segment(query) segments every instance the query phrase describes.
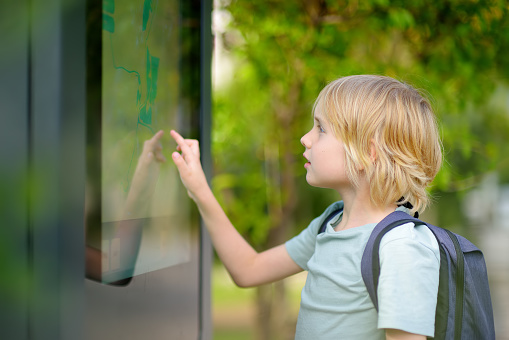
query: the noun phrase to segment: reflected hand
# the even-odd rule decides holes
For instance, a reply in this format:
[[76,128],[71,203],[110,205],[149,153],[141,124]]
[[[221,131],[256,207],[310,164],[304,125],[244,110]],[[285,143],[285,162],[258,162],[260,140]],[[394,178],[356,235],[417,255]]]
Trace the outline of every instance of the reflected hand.
[[144,142],[143,149],[139,159],[138,166],[142,163],[142,165],[151,164],[155,157],[155,162],[162,163],[166,162],[166,159],[162,153],[162,145],[160,141],[165,131],[160,130],[150,139]]
[[200,191],[209,188],[200,160],[200,156],[199,141],[192,139],[185,139],[175,131],[173,129],[170,133],[172,137],[178,144],[177,149],[180,153],[175,151],[172,155],[173,160],[177,167],[182,181],[188,192],[188,194],[195,202],[200,194]]
[[144,142],[143,149],[138,161],[133,177],[126,204],[126,210],[128,215],[131,215],[141,209],[141,207],[146,208],[146,204],[148,204],[148,200],[154,191],[159,176],[160,164],[166,162],[166,159],[162,153],[162,146],[160,140],[164,133],[162,130],[156,133],[152,138]]

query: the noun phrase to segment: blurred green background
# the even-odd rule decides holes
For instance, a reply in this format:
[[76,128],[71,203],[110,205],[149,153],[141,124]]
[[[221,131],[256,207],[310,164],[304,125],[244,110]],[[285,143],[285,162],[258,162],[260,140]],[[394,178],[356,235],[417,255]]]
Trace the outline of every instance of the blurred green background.
[[[390,1],[386,0],[340,1],[311,0],[299,1],[249,1],[215,0],[213,14],[214,48],[214,73],[212,151],[214,163],[213,187],[216,194],[235,226],[259,250],[282,243],[300,231],[331,202],[338,199],[334,192],[310,187],[305,181],[300,137],[312,126],[311,108],[316,97],[326,83],[341,76],[366,73],[388,75],[407,82],[429,94],[439,119],[444,146],[445,162],[431,189],[434,203],[423,215],[424,219],[467,236],[484,250],[488,266],[496,319],[497,339],[509,339],[509,327],[505,321],[509,319],[509,253],[505,246],[509,241],[509,8],[507,1]],[[279,283],[254,289],[238,289],[229,279],[221,265],[216,264],[213,277],[214,339],[292,339],[305,274]]]

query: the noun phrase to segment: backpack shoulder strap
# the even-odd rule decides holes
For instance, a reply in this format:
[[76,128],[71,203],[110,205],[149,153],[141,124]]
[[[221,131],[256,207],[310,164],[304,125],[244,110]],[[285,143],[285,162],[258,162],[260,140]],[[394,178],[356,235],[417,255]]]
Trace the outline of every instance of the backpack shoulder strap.
[[413,217],[402,211],[394,211],[377,224],[373,230],[369,238],[362,256],[361,265],[361,274],[366,287],[372,301],[377,311],[378,311],[378,303],[377,290],[380,271],[379,252],[380,243],[383,236],[389,231],[396,227],[404,224],[410,222],[417,224],[426,224],[425,222]]

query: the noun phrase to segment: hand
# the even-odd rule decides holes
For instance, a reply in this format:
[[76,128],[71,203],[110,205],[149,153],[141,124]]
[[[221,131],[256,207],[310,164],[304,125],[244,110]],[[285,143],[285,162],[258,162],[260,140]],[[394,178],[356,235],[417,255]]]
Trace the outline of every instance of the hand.
[[188,192],[188,195],[196,202],[201,191],[209,188],[207,181],[200,162],[200,154],[199,143],[197,140],[189,139],[185,139],[179,134],[173,130],[170,133],[172,137],[178,144],[177,149],[180,153],[175,151],[172,155],[173,160],[177,167],[182,181]]

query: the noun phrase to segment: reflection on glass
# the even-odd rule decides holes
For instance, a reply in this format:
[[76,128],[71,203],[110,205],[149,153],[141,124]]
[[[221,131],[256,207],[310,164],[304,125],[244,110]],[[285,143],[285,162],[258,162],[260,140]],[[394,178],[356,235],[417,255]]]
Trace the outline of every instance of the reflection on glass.
[[185,117],[189,115],[182,102],[183,98],[180,64],[182,51],[178,1],[132,0],[104,0],[102,8],[102,34],[101,123],[99,181],[90,183],[88,205],[97,207],[95,222],[87,221],[87,276],[108,283],[114,282],[147,272],[190,261],[190,205],[185,192],[178,180],[178,174],[171,162],[165,162],[165,150],[162,146],[170,143],[161,130],[176,126],[187,130]]

